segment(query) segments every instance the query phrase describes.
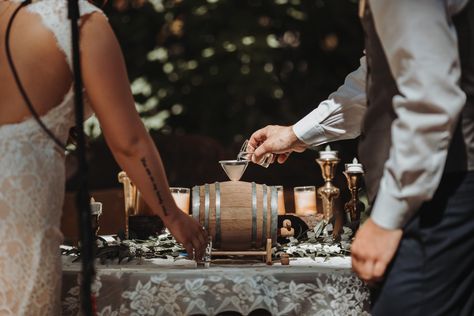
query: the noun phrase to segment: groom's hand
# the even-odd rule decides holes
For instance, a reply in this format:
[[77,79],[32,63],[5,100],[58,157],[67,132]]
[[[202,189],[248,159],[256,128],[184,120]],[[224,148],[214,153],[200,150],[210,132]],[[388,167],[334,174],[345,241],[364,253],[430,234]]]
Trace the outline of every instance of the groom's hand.
[[392,230],[384,229],[371,220],[373,219],[368,219],[361,227],[358,231],[351,248],[352,258],[352,269],[361,279],[370,284],[378,281],[382,279],[385,273],[387,267],[393,258],[398,247],[403,233],[401,229]]
[[277,155],[277,161],[280,163],[284,163],[287,159],[290,153],[294,151],[297,152],[303,152],[308,146],[297,137],[293,131],[292,126],[287,126],[269,125],[253,133],[249,140],[248,148],[254,149],[253,154],[252,161],[256,163],[262,160],[267,153],[272,153]]

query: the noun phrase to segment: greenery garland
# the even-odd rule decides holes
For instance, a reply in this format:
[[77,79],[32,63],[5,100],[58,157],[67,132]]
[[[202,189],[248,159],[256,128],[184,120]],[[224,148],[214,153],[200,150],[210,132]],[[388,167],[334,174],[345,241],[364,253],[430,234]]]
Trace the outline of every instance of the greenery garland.
[[[113,260],[118,259],[119,263],[125,259],[128,261],[135,259],[150,259],[157,258],[177,260],[186,258],[186,253],[182,245],[178,243],[167,229],[163,234],[143,240],[138,239],[124,240],[117,239],[115,242],[109,242],[98,236],[96,257],[104,264],[109,260]],[[308,257],[314,260],[318,257],[322,257],[327,259],[331,257],[342,257],[350,254],[350,242],[353,234],[351,229],[347,227],[343,227],[343,231],[340,242],[333,242],[326,232],[331,225],[326,225],[321,221],[318,225],[299,238],[290,237],[287,243],[279,244],[272,249],[274,257],[279,258],[284,252],[292,257]],[[63,250],[63,255],[68,255],[79,256],[79,251],[76,247],[68,250]]]

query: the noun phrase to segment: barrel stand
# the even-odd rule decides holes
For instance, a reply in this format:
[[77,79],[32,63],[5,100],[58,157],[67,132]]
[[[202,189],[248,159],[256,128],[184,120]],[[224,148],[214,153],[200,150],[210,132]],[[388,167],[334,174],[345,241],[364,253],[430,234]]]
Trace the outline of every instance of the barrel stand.
[[224,251],[220,250],[212,251],[211,254],[211,261],[213,255],[216,256],[262,256],[263,260],[267,265],[271,265],[273,264],[272,259],[272,239],[268,238],[266,242],[266,246],[265,250],[261,250],[235,251]]

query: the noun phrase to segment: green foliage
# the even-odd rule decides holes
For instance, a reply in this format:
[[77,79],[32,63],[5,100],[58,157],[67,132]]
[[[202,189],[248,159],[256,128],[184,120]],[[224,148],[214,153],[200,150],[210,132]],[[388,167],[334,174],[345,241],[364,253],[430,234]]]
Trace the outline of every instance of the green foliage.
[[148,127],[159,130],[165,134],[178,134],[189,133],[210,136],[225,144],[240,140],[264,125],[274,123],[291,124],[308,112],[340,84],[346,74],[356,68],[362,52],[362,33],[357,16],[357,1],[341,0],[173,0],[152,0],[148,1],[116,0],[108,3],[105,9],[123,49],[138,109]]

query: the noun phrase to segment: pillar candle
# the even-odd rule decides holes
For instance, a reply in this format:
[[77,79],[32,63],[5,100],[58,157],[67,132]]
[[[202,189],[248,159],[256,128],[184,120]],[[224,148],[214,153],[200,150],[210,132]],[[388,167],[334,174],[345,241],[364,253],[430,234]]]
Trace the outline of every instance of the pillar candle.
[[336,159],[338,156],[338,152],[336,151],[331,150],[330,146],[328,145],[327,145],[324,151],[320,151],[319,154],[321,159]]
[[285,215],[286,211],[285,209],[284,194],[284,190],[283,186],[277,186],[278,204],[278,215]]
[[310,215],[314,215],[317,213],[316,202],[316,190],[314,186],[308,187],[297,187],[294,189],[295,211],[296,214],[305,216]]
[[345,171],[349,173],[364,173],[362,164],[358,163],[358,162],[357,158],[354,158],[352,163],[345,164]]
[[190,189],[186,188],[170,188],[173,198],[176,204],[184,213],[189,214],[190,196]]

